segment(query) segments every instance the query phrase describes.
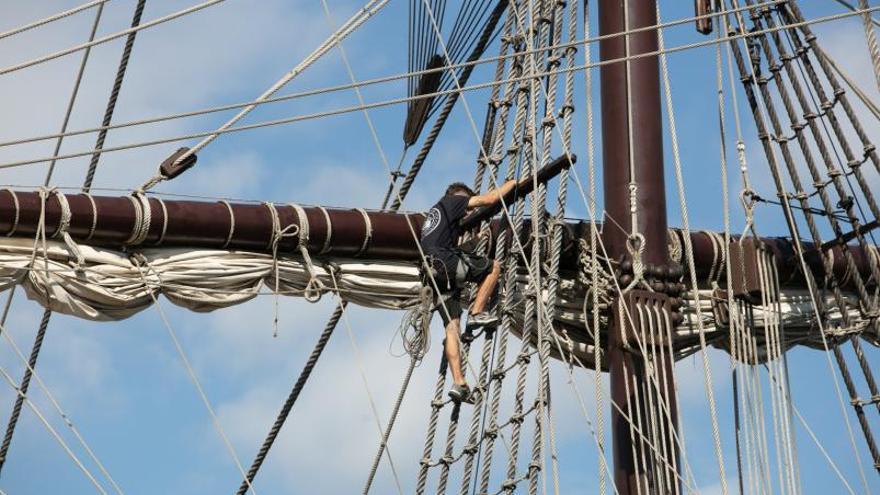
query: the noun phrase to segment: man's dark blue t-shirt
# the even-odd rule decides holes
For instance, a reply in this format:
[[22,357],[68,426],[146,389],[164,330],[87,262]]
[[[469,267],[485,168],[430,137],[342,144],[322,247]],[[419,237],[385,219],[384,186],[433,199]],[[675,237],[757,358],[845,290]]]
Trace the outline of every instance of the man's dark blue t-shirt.
[[421,244],[426,255],[431,255],[440,260],[448,267],[454,267],[458,241],[462,232],[459,221],[465,216],[469,200],[467,196],[453,195],[444,195],[428,212],[421,233]]

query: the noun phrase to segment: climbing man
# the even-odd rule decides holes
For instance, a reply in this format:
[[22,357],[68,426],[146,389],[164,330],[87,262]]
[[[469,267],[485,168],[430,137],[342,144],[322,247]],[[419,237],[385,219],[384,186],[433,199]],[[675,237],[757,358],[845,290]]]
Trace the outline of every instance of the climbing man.
[[[477,195],[465,184],[457,182],[450,185],[443,196],[428,212],[421,233],[421,244],[432,268],[431,272],[439,290],[440,312],[445,328],[445,352],[454,383],[448,395],[456,402],[474,403],[473,397],[462,370],[460,351],[461,290],[466,282],[478,283],[477,294],[469,310],[467,329],[490,327],[497,324],[499,318],[487,311],[487,306],[494,292],[500,273],[500,264],[496,260],[464,252],[458,246],[462,230],[459,223],[470,210],[479,207],[490,206],[500,203],[502,198],[518,184],[512,180],[482,195]],[[430,278],[426,283],[431,284]]]

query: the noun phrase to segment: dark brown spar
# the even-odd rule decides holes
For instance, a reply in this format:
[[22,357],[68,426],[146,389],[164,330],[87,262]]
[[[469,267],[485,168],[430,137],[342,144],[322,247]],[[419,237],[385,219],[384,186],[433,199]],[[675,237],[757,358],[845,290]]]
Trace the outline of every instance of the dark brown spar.
[[[274,228],[271,210],[266,204],[167,200],[149,196],[150,216],[146,237],[139,247],[190,247],[270,251]],[[301,206],[309,225],[308,249],[313,256],[352,257],[380,260],[418,262],[419,256],[416,240],[423,221],[422,213],[401,213],[315,206]],[[138,228],[139,207],[133,197],[87,196],[83,194],[65,195],[71,214],[68,231],[76,242],[117,249],[126,246]],[[38,228],[42,201],[38,192],[0,190],[0,235],[33,238]],[[802,288],[804,284],[793,242],[783,238],[761,238],[762,243],[773,252],[783,286]],[[568,221],[564,235],[561,267],[569,272],[578,269],[579,239],[589,240],[590,226],[586,221]],[[708,232],[692,231],[691,236],[698,279],[704,279],[717,261],[717,253]],[[46,226],[47,238],[57,233],[62,215],[58,194],[50,194],[46,200]],[[274,204],[281,229],[300,223],[297,208],[290,204]],[[825,275],[822,263],[814,244],[803,242],[808,265],[818,280]],[[867,255],[857,246],[846,246],[866,280],[870,273]],[[835,275],[844,282],[848,276],[841,246],[835,246]],[[298,253],[299,234],[297,234],[284,237],[279,244],[279,252]],[[506,224],[503,219],[494,219],[492,225],[495,233]],[[681,238],[681,232],[673,229],[670,233]]]

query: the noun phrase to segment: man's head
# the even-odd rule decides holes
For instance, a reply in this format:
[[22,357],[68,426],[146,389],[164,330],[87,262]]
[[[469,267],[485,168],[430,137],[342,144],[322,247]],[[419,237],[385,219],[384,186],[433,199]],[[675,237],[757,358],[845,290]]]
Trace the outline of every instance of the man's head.
[[465,184],[461,182],[456,182],[449,185],[446,191],[445,195],[456,195],[468,197],[471,197],[475,195],[474,191],[469,187]]

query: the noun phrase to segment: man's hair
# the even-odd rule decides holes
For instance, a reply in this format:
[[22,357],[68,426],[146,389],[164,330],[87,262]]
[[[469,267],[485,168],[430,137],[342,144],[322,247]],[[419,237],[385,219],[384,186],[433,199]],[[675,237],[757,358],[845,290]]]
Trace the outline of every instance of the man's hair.
[[462,192],[466,193],[469,197],[475,195],[475,192],[469,187],[465,184],[461,182],[456,182],[449,185],[445,193],[447,195],[453,195]]

